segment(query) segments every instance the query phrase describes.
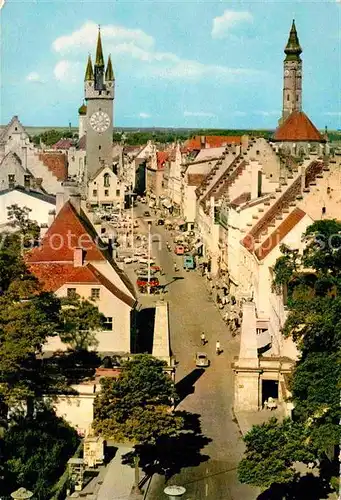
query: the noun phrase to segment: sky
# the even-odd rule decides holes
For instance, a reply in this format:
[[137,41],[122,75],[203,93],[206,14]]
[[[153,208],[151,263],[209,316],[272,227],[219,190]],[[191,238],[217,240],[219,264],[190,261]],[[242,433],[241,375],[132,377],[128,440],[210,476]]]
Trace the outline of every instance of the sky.
[[78,126],[78,109],[83,99],[84,73],[88,54],[95,55],[98,24],[101,28],[104,56],[111,54],[116,80],[114,108],[114,126],[119,127],[260,128],[275,128],[281,114],[284,49],[294,17],[303,54],[303,109],[318,128],[341,129],[341,0],[298,1],[294,2],[273,0],[231,2],[204,0],[110,0],[51,0],[5,0],[0,15],[1,42],[0,51],[0,124],[4,125],[16,114],[25,126]]

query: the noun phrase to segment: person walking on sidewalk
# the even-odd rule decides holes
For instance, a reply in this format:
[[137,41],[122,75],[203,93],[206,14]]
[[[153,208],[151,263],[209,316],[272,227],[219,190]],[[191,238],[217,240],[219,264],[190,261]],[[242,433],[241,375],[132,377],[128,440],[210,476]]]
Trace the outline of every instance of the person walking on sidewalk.
[[201,343],[204,347],[206,343],[206,337],[204,332],[202,332],[201,335]]
[[219,355],[221,351],[220,341],[218,339],[216,342],[216,354]]

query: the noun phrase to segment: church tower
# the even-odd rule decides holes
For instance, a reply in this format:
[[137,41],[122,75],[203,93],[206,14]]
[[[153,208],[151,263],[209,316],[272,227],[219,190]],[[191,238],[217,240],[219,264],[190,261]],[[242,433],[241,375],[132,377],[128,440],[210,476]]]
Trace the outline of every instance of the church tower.
[[302,50],[300,46],[294,19],[287,44],[284,51],[286,55],[284,62],[284,73],[283,96],[282,122],[294,111],[301,111],[302,107],[302,61],[300,57]]
[[105,166],[112,167],[113,116],[113,107],[115,80],[110,55],[105,69],[101,38],[101,33],[99,28],[97,43],[95,65],[92,64],[91,56],[89,54],[85,76],[86,123],[85,125],[86,137],[86,182],[93,177],[100,167]]

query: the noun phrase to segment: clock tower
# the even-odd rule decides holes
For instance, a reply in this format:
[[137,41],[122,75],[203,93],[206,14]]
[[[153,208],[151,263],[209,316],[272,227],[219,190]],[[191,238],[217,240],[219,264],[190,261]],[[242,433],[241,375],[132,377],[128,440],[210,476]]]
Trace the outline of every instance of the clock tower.
[[102,166],[107,166],[112,167],[113,118],[113,105],[115,81],[110,54],[106,68],[104,62],[100,30],[99,28],[97,43],[95,65],[92,64],[91,56],[89,55],[86,69],[84,87],[85,85],[86,115],[86,121],[85,125],[86,135],[86,166],[85,170],[86,174],[85,183],[89,181]]
[[294,19],[287,44],[284,51],[286,55],[284,62],[284,73],[283,96],[282,122],[294,111],[301,111],[302,107],[302,61],[300,55],[302,52],[299,42]]

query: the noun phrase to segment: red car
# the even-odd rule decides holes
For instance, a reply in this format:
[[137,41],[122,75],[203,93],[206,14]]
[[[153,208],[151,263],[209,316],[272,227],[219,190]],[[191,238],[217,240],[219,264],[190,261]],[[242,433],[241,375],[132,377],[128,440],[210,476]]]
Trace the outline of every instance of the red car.
[[[144,275],[138,277],[136,283],[139,288],[147,287],[148,285],[148,276]],[[160,285],[158,278],[151,276],[150,279],[150,287],[156,287]]]

